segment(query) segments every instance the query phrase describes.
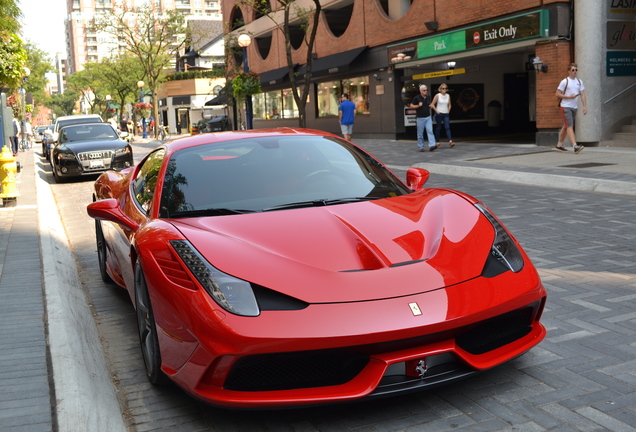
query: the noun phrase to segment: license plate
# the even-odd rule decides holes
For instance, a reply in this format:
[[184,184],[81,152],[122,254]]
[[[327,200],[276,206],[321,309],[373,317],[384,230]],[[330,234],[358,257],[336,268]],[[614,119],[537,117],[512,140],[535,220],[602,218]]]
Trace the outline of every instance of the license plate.
[[89,166],[91,169],[95,169],[102,168],[104,167],[103,162],[104,161],[98,160],[91,160]]

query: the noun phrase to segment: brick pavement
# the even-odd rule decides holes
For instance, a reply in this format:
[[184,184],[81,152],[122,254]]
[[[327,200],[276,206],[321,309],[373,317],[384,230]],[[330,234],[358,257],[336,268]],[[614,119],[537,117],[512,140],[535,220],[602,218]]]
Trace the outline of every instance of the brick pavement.
[[[515,171],[522,185],[532,185],[527,174],[554,175],[579,179],[608,180],[636,184],[634,164],[623,173],[613,169],[632,162],[633,150],[586,149],[581,155],[560,155],[532,146],[457,143],[455,149],[444,148],[432,153],[416,153],[412,142],[353,140],[374,153],[403,177],[404,170],[412,165],[485,168],[489,169],[469,173],[475,180],[443,175],[433,175],[430,185],[462,189],[486,201],[521,240],[538,268],[551,297],[543,320],[550,330],[546,341],[525,356],[473,380],[392,401],[393,409],[385,401],[279,413],[245,413],[204,408],[176,390],[149,390],[122,351],[134,349],[113,339],[112,353],[119,355],[108,363],[121,372],[114,378],[123,382],[119,389],[133,394],[128,402],[134,430],[164,429],[229,431],[270,429],[378,431],[383,430],[423,431],[458,430],[633,430],[636,423],[636,382],[634,368],[636,314],[633,307],[636,296],[634,239],[636,203],[620,195],[565,191],[561,188],[536,188],[530,193],[525,186],[491,181],[490,176],[499,171]],[[18,207],[0,210],[0,379],[0,431],[20,431],[57,430],[56,400],[65,396],[55,393],[47,353],[47,313],[43,295],[37,224],[38,212],[49,216],[58,209],[36,209],[33,156],[29,152],[18,155],[25,168],[20,177]],[[579,156],[606,157],[613,159],[605,168],[569,168],[570,161],[556,158],[569,157],[575,162]],[[124,320],[96,310],[97,320],[128,322],[131,309],[123,310]],[[100,297],[108,298],[111,292],[101,290]],[[518,208],[528,209],[519,219]],[[174,408],[171,399],[180,400]],[[81,270],[90,273],[90,265]]]

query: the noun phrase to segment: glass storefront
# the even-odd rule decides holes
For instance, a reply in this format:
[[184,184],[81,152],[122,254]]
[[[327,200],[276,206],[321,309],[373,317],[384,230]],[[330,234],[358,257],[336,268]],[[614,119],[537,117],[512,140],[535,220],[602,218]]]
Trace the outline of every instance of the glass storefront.
[[348,93],[351,101],[355,103],[356,107],[356,115],[365,114],[370,114],[369,99],[369,76],[362,76],[336,81],[324,82],[316,84],[317,91],[318,117],[337,116],[340,98],[341,93]]
[[253,118],[264,120],[269,119],[292,118],[297,118],[299,114],[291,89],[282,89],[253,95]]
[[[362,76],[336,81],[323,82],[316,84],[318,111],[318,117],[338,116],[340,97],[341,93],[348,93],[351,101],[356,104],[356,115],[370,114],[369,99],[369,76]],[[291,88],[253,94],[253,118],[261,120],[298,118],[298,111]]]

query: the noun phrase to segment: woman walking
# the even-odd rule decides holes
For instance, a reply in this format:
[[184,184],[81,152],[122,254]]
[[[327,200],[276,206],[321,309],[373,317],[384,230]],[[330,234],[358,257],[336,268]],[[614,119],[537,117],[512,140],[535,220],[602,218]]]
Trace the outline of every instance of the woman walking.
[[436,144],[438,148],[440,145],[440,135],[442,123],[444,125],[447,137],[449,141],[449,146],[454,148],[454,142],[453,144],[450,128],[449,113],[451,109],[451,103],[450,96],[447,94],[448,88],[446,84],[442,84],[439,88],[439,93],[436,94],[431,104],[431,108],[435,111],[436,125],[435,132]]

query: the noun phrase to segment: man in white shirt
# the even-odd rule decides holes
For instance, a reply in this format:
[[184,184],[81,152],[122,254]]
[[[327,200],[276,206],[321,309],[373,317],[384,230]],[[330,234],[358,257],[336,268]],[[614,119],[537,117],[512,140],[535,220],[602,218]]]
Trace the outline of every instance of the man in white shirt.
[[577,76],[578,68],[576,64],[572,63],[568,68],[568,76],[560,82],[556,92],[556,96],[560,101],[559,105],[563,120],[563,126],[560,131],[558,141],[556,148],[558,151],[567,152],[563,145],[566,135],[569,140],[575,153],[582,151],[584,147],[581,145],[577,145],[574,130],[574,122],[578,106],[578,96],[581,96],[581,100],[583,105],[583,114],[587,115],[587,104],[584,84]]

